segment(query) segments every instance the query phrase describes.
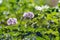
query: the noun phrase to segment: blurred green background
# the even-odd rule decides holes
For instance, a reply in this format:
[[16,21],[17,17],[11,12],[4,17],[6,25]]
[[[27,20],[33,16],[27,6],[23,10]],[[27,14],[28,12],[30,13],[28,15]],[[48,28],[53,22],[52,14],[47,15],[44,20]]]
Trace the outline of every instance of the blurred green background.
[[[46,0],[0,0],[0,40],[60,40],[60,3],[58,3],[57,7],[52,7],[54,8],[50,7],[47,9],[43,9],[42,11],[40,10],[36,10],[35,7],[38,6],[44,6],[46,4]],[[14,25],[9,25],[9,27],[6,23],[8,18],[9,19],[10,18],[17,18],[18,22],[18,24]],[[33,12],[35,16],[33,17],[35,18],[29,19],[24,19],[23,16],[24,12]]]

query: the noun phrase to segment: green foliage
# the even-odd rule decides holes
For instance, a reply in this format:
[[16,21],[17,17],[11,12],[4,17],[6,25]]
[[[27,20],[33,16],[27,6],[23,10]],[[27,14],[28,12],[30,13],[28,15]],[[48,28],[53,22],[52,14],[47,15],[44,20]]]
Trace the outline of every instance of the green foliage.
[[[24,40],[26,39],[25,38],[29,38],[27,39],[26,40],[30,39],[31,40],[33,40],[34,37],[37,37],[34,39],[39,40],[60,40],[59,37],[60,39],[60,32],[59,34],[60,29],[59,31],[60,25],[60,12],[57,10],[60,10],[60,3],[58,3],[58,8],[51,8],[51,7],[47,9],[45,9],[41,11],[35,9],[36,4],[37,5],[40,6],[45,5],[45,0],[3,0],[2,4],[0,4],[0,40],[21,40],[25,39]],[[35,18],[29,19],[24,19],[23,16],[24,12],[33,12],[35,16],[33,17]],[[7,20],[10,18],[17,18],[18,22],[16,25],[7,25]],[[42,36],[43,37],[37,36],[36,32],[40,32]],[[24,36],[28,33],[31,32],[31,34],[27,36]]]

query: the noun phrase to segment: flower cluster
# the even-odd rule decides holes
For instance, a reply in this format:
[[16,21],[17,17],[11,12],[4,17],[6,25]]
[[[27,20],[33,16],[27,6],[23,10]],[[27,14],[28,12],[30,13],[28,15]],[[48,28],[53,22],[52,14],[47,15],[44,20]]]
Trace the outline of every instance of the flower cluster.
[[9,18],[7,21],[7,22],[8,25],[12,25],[17,23],[17,19],[15,18]]
[[37,10],[41,10],[40,11],[44,9],[48,9],[50,7],[47,5],[43,6],[35,6],[36,11]]
[[[10,25],[17,24],[17,19],[15,18],[9,18],[7,21],[7,25]],[[28,13],[24,13],[23,16],[25,18],[33,18],[34,16],[35,15],[31,12],[26,12]]]
[[35,15],[31,12],[25,12],[23,15],[24,18],[33,18],[34,16]]

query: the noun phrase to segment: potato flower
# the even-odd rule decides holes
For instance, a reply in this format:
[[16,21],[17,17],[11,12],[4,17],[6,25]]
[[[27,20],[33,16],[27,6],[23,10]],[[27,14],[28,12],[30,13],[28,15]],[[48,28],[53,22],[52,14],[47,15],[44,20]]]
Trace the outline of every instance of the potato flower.
[[12,25],[17,23],[17,19],[15,18],[9,18],[7,21],[7,25]]
[[32,12],[25,12],[23,15],[24,18],[33,18],[34,17],[34,13]]

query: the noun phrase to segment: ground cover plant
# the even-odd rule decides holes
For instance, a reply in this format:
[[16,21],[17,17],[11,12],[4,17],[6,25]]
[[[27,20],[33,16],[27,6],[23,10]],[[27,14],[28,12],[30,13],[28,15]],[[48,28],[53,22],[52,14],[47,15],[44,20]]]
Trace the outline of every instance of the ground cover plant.
[[46,0],[0,0],[0,40],[60,40],[60,1],[58,0],[48,0],[50,1]]

